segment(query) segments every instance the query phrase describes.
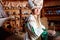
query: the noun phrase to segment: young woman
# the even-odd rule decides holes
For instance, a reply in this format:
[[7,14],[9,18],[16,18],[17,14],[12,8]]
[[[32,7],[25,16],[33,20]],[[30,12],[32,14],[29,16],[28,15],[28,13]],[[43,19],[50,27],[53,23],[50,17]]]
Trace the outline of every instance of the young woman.
[[[29,33],[29,36],[30,36],[31,40],[35,40],[38,39],[41,36],[43,40],[47,40],[47,35],[48,35],[46,28],[45,28],[45,26],[41,24],[41,21],[40,21],[40,12],[43,6],[43,0],[28,0],[28,2],[32,10],[32,14],[28,17],[28,20],[26,25],[29,31],[32,32],[33,35],[31,35],[31,33],[29,33],[27,30],[28,33]],[[33,36],[34,35],[34,36]]]

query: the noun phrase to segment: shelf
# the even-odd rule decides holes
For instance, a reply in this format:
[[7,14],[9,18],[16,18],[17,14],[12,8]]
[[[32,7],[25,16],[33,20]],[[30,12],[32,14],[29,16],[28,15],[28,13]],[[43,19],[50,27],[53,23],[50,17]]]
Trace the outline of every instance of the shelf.
[[48,6],[50,7],[45,7],[42,9],[42,13],[43,15],[41,16],[47,17],[48,21],[48,29],[52,29],[53,31],[54,27],[54,26],[51,26],[52,24],[51,23],[53,22],[53,25],[56,25],[55,26],[55,30],[60,30],[60,6]]
[[55,8],[60,8],[59,4],[58,6],[48,6],[43,8],[54,8],[57,9]]
[[58,14],[45,14],[46,17],[60,17],[60,14],[56,15]]
[[[55,30],[57,31],[60,30],[60,27],[55,26]],[[54,30],[54,26],[49,26],[49,30],[50,29]]]

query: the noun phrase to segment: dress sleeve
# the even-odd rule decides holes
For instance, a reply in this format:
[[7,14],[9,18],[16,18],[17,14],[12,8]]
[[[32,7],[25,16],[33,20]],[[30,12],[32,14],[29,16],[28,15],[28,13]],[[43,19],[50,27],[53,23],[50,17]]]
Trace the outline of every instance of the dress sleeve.
[[29,16],[27,24],[28,29],[35,34],[36,24],[34,20],[33,16]]

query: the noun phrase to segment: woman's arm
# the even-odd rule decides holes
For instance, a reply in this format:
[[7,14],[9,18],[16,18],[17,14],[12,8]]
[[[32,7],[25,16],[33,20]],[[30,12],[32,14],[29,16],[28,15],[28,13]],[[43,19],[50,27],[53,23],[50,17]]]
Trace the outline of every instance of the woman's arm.
[[34,37],[38,36],[36,35],[33,27],[34,27],[32,23],[32,20],[28,19],[31,21],[29,21],[24,25],[27,25],[25,29],[26,29],[26,30],[29,34],[30,35],[33,37]]
[[34,32],[34,28],[35,24],[34,25],[34,20],[33,20],[29,17],[28,19],[27,26],[30,31]]

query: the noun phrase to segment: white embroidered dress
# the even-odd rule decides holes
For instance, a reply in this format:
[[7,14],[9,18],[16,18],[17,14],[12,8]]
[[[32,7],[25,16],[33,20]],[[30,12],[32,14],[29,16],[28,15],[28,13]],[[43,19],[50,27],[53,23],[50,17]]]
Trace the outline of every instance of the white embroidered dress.
[[33,15],[30,15],[28,19],[29,22],[28,23],[30,26],[28,26],[28,28],[31,32],[32,31],[30,27],[31,26],[32,28],[33,26],[34,31],[37,36],[36,37],[32,37],[31,35],[31,39],[33,40],[35,40],[43,33],[43,29],[45,29],[45,28],[41,23],[41,21],[39,27],[37,25],[36,20]]

